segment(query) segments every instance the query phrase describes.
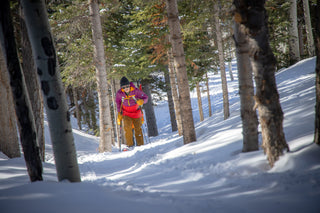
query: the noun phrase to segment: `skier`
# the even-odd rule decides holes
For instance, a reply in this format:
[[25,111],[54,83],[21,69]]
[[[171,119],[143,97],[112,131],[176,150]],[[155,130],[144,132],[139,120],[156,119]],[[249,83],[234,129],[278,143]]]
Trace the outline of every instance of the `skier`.
[[148,102],[148,96],[142,91],[135,87],[136,86],[125,77],[121,78],[120,83],[121,89],[117,91],[116,97],[116,101],[118,114],[117,120],[119,125],[122,119],[123,120],[125,135],[126,142],[128,147],[133,147],[133,138],[132,127],[134,127],[135,136],[137,144],[137,146],[143,145],[144,143],[142,129],[142,115],[143,117],[141,106]]

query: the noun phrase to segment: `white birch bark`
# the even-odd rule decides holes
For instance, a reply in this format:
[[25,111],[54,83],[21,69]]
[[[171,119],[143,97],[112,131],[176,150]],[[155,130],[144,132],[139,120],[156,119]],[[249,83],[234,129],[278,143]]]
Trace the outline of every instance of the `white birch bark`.
[[68,110],[65,93],[63,87],[57,61],[55,49],[48,20],[48,18],[44,1],[22,0],[21,3],[25,16],[28,33],[32,48],[34,58],[37,69],[38,76],[40,80],[49,126],[51,140],[53,148],[58,179],[60,181],[66,179],[72,182],[77,182],[81,181],[73,135],[70,120],[70,114]]

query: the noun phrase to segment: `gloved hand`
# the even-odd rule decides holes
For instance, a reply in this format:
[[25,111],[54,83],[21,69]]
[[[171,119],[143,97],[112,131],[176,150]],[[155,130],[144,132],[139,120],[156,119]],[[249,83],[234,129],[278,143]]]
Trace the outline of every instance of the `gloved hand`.
[[117,124],[120,125],[121,123],[121,119],[122,121],[123,116],[119,111],[118,113],[117,120]]
[[144,100],[140,99],[138,99],[137,102],[138,105],[140,106],[144,104]]

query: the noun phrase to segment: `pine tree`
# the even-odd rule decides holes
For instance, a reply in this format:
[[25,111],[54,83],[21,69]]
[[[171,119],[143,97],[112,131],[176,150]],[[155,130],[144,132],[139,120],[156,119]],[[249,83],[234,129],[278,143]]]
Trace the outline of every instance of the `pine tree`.
[[300,55],[298,38],[299,38],[298,32],[297,15],[297,0],[290,0],[291,5],[289,15],[291,24],[289,28],[289,36],[290,34],[289,41],[289,49],[290,59],[290,63],[293,64],[299,61],[300,59]]
[[168,51],[168,69],[169,73],[170,83],[172,94],[173,101],[174,105],[174,109],[177,121],[178,134],[181,136],[183,134],[182,123],[180,103],[179,98],[176,80],[176,76],[174,68],[174,62],[172,54],[172,49],[171,47]]
[[175,67],[177,75],[178,84],[179,90],[180,103],[182,118],[182,122],[184,141],[185,144],[196,141],[196,137],[193,119],[188,81],[188,77],[187,75],[185,58],[184,53],[183,44],[181,36],[180,23],[178,13],[178,8],[176,0],[166,0],[166,5],[168,17],[168,21],[170,32],[170,40],[172,45],[172,49]]
[[309,6],[309,0],[303,0],[304,17],[306,29],[307,38],[308,54],[310,57],[314,55],[314,42],[312,28],[311,24],[311,20]]
[[209,82],[207,72],[206,75],[206,87],[207,93],[208,103],[209,113],[209,117],[213,116],[212,115],[211,102],[210,93],[209,86]]
[[45,161],[45,144],[44,125],[44,121],[43,102],[40,87],[37,76],[36,68],[32,56],[32,50],[28,35],[27,29],[25,24],[23,12],[20,7],[20,20],[21,48],[22,64],[22,68],[24,75],[29,96],[35,121],[37,135],[38,143],[40,149],[41,157],[42,161]]
[[221,30],[220,28],[219,13],[218,2],[215,2],[214,7],[214,19],[218,46],[219,54],[220,70],[222,86],[223,96],[224,120],[225,119],[226,119],[230,116],[229,105],[228,91],[227,84],[225,69],[224,51],[223,47]]
[[[99,126],[96,119],[96,112],[98,109],[96,105],[91,103],[92,99],[91,91],[96,90],[96,85],[95,68],[93,62],[93,53],[92,36],[89,13],[87,4],[84,1],[71,1],[48,2],[48,9],[53,33],[56,43],[56,47],[59,54],[57,55],[64,85],[67,90],[71,100],[75,98],[72,94],[72,89],[75,88],[78,94],[73,103],[79,111],[76,117],[79,126],[83,126],[83,130],[91,134],[99,135]],[[79,108],[75,104],[79,102]]]
[[149,98],[148,97],[148,101],[145,105],[144,103],[144,108],[146,115],[146,119],[148,126],[148,136],[158,136],[158,130],[156,121],[155,116],[152,99],[150,84],[147,80],[144,80],[141,82],[143,86],[142,88],[143,90]]
[[4,57],[0,49],[0,127],[1,125],[0,132],[0,151],[10,158],[20,157],[21,156],[20,152],[18,135],[16,134],[18,133],[16,125],[16,117],[14,109],[14,106],[12,94],[9,82],[9,77],[6,66]]
[[102,33],[101,22],[99,12],[99,5],[97,0],[89,0],[89,5],[90,13],[92,20],[92,30],[94,46],[94,58],[96,70],[97,86],[98,95],[99,99],[100,127],[100,139],[99,152],[106,152],[104,151],[112,152],[112,127],[110,107],[109,101],[107,77],[105,56],[104,45]]
[[245,27],[244,27],[236,22],[234,24],[234,37],[236,46],[237,54],[238,77],[239,85],[239,89],[241,109],[242,126],[243,142],[243,152],[254,151],[259,149],[258,136],[258,121],[256,111],[254,108],[254,101],[253,97],[254,93],[254,89],[252,75],[252,69],[249,56],[250,48],[248,39],[245,33]]
[[172,90],[170,84],[170,76],[168,72],[165,72],[165,76],[166,90],[168,99],[168,103],[170,116],[171,126],[172,132],[173,132],[178,130],[175,111],[174,110],[174,103],[173,99]]
[[234,3],[236,9],[234,17],[237,23],[243,27],[249,42],[251,48],[249,54],[250,57],[256,84],[256,93],[255,98],[256,106],[258,107],[262,134],[263,147],[267,156],[271,167],[276,162],[283,153],[284,150],[290,150],[286,142],[283,130],[283,114],[280,103],[277,89],[275,79],[276,61],[269,44],[267,20],[267,15],[264,6],[265,0],[235,0]]
[[268,24],[269,31],[270,45],[278,63],[277,64],[277,68],[288,67],[290,64],[289,47],[288,43],[289,37],[288,29],[291,24],[290,20],[288,18],[289,10],[291,5],[289,1],[283,0],[267,0],[265,6],[268,13],[269,20],[268,18],[269,26]]

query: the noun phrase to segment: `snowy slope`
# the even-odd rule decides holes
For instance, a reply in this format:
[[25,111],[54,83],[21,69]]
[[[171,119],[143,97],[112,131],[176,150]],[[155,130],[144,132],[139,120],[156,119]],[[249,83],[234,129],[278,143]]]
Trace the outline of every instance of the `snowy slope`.
[[203,94],[203,101],[206,119],[200,124],[195,91],[191,93],[194,118],[196,124],[197,142],[185,145],[176,132],[171,133],[167,103],[159,104],[155,109],[160,136],[151,138],[151,143],[127,152],[118,152],[115,146],[113,153],[97,153],[99,139],[74,129],[74,134],[82,183],[57,182],[51,146],[47,127],[46,163],[44,163],[44,182],[29,183],[23,158],[8,159],[0,152],[0,208],[2,213],[37,212],[186,212],[263,212],[303,212],[320,213],[320,206],[317,202],[320,198],[320,148],[313,143],[315,94],[314,86],[315,57],[301,62],[276,74],[284,117],[284,127],[285,135],[291,151],[282,156],[271,170],[262,150],[248,153],[241,153],[242,145],[242,134],[236,64],[232,64],[236,81],[228,81],[231,117],[223,121],[222,98],[220,75],[210,75],[210,88],[213,116],[208,118],[207,98]]

